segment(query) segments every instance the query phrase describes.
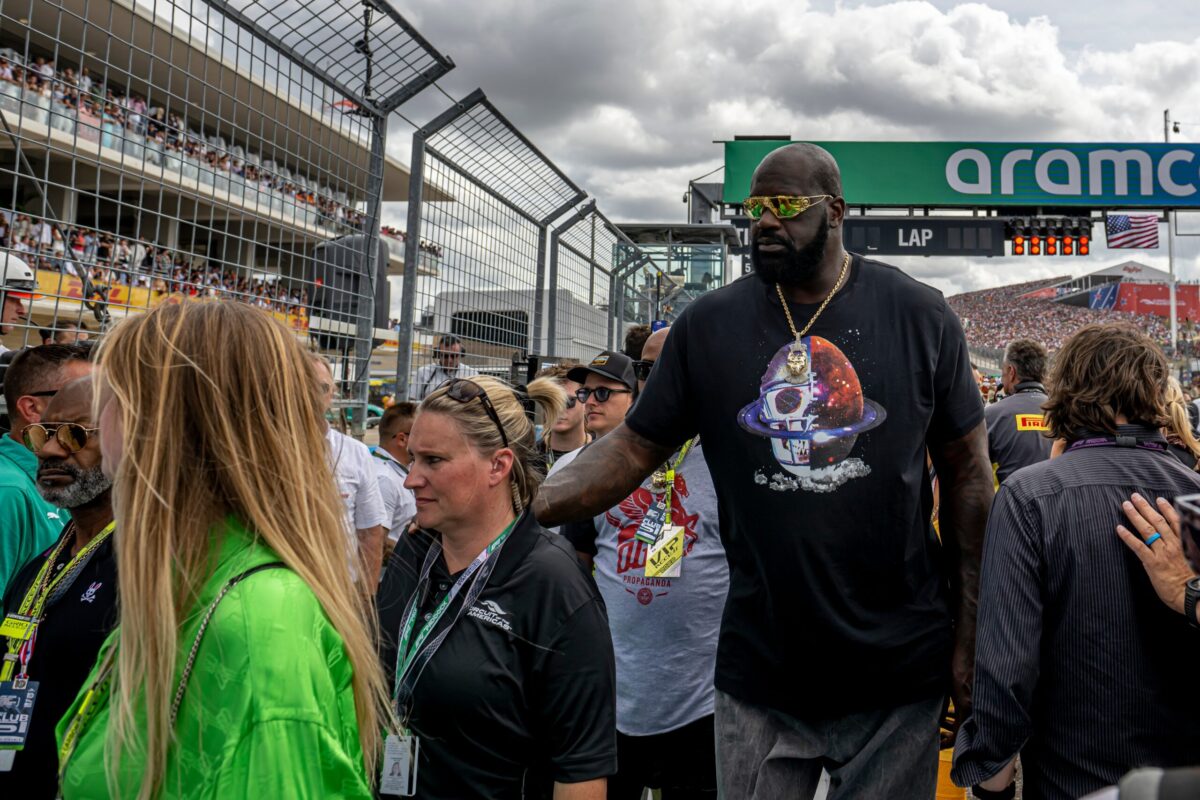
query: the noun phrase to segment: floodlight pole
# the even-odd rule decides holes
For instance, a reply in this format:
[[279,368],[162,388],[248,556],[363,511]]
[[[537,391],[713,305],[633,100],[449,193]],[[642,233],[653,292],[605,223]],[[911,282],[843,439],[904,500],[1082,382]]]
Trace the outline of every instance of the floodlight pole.
[[[1178,330],[1176,284],[1176,278],[1174,260],[1174,212],[1168,209],[1166,214],[1168,254],[1170,326],[1171,334],[1171,356],[1173,357],[1177,354]],[[1164,109],[1164,142],[1170,143],[1171,124],[1169,113],[1169,109]]]

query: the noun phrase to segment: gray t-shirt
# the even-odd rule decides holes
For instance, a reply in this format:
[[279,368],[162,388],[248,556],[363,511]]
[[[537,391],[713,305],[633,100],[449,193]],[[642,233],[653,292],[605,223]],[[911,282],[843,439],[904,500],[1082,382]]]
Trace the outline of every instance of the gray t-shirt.
[[566,525],[562,530],[578,551],[594,554],[596,582],[607,607],[616,660],[618,730],[626,735],[641,736],[669,732],[713,713],[715,692],[713,683],[719,628],[729,581],[728,568],[719,530],[717,497],[699,443],[687,455],[677,471],[672,496],[672,524],[685,528],[685,553],[678,578],[646,578],[644,572],[649,546],[633,537],[648,508],[663,495],[652,491],[649,479],[623,502],[591,521]]
[[1049,458],[1053,442],[1043,434],[1046,430],[1042,405],[1048,399],[1040,383],[1018,383],[1013,394],[985,408],[985,417],[988,434],[990,460],[994,467],[997,484],[1001,484],[1017,470]]

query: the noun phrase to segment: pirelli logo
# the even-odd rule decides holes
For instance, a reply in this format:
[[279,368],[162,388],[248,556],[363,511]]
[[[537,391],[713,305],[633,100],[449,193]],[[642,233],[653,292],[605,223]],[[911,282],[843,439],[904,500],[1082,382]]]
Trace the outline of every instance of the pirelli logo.
[[1016,427],[1018,431],[1037,431],[1042,432],[1048,429],[1044,420],[1044,415],[1038,414],[1020,414],[1015,416]]

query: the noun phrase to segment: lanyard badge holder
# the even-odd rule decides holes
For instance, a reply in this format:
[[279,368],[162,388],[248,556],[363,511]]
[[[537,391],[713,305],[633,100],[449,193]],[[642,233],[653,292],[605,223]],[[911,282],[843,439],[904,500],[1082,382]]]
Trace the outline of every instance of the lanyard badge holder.
[[[463,613],[474,604],[483,590],[498,558],[498,552],[519,521],[515,520],[484,549],[460,575],[451,588],[430,614],[419,632],[413,638],[419,603],[428,585],[432,568],[442,551],[441,541],[435,541],[426,556],[416,588],[407,605],[401,624],[397,655],[393,700],[402,722],[401,733],[386,736],[379,785],[381,794],[408,797],[416,795],[419,754],[419,739],[407,726],[415,686],[424,669]],[[470,582],[463,602],[449,624],[436,636],[426,642],[454,600]]]
[[47,605],[68,589],[74,577],[116,527],[112,522],[102,530],[51,579],[50,574],[66,546],[75,537],[73,528],[66,530],[41,567],[16,612],[8,614],[0,624],[0,637],[6,638],[8,643],[0,671],[0,772],[11,771],[15,760],[15,752],[24,749],[40,682],[29,679],[28,668],[36,643],[38,627]]
[[670,465],[662,479],[664,497],[649,509],[634,537],[650,546],[645,567],[645,577],[675,578],[680,576],[684,552],[685,532],[682,526],[672,525],[672,509],[671,504],[676,473],[696,440],[692,439],[684,445],[674,463]]

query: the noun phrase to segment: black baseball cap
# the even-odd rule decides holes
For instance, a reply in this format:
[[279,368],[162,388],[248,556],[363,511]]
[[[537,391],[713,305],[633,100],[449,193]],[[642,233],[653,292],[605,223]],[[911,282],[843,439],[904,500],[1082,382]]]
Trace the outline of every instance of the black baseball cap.
[[567,379],[581,384],[585,383],[588,374],[593,373],[620,382],[630,389],[635,389],[637,382],[632,360],[624,353],[612,351],[604,351],[596,356],[586,365],[581,365],[574,368],[567,373]]

